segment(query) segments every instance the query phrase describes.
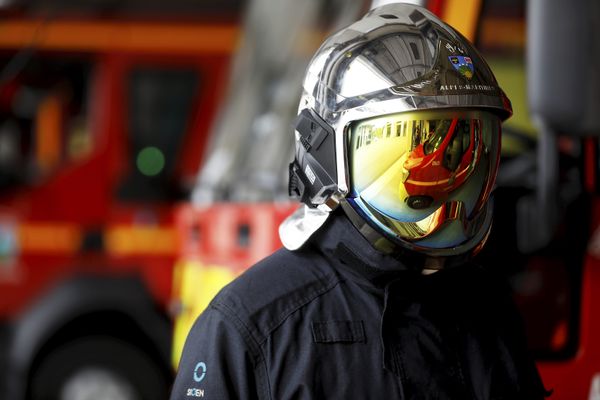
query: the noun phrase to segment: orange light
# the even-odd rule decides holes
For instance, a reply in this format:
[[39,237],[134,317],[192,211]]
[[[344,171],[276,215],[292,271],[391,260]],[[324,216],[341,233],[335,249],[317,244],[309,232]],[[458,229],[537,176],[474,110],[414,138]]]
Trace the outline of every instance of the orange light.
[[492,47],[522,49],[525,45],[526,30],[524,21],[520,20],[498,17],[492,18],[487,18],[483,19],[480,34],[480,43],[487,48]]
[[108,228],[104,235],[105,239],[106,248],[109,254],[119,256],[144,255],[174,255],[177,249],[176,232],[175,228],[155,227],[134,227],[126,225],[119,225]]
[[559,351],[564,348],[567,342],[568,338],[568,322],[563,320],[557,325],[552,336],[551,343],[552,350]]
[[198,54],[217,53],[230,54],[236,49],[240,31],[236,26],[220,25],[182,24],[84,21],[34,21],[16,19],[0,21],[0,47],[9,48],[32,47],[37,49],[83,51],[150,51],[156,53],[175,53]]
[[447,23],[457,30],[473,43],[475,37],[478,20],[481,7],[481,0],[446,0],[442,12],[441,18]]
[[19,251],[26,253],[34,253],[69,254],[78,251],[81,245],[82,237],[80,229],[76,225],[57,223],[29,223],[18,226],[18,241]]
[[47,171],[57,165],[60,160],[61,148],[61,137],[63,129],[62,120],[62,106],[60,96],[56,95],[48,95],[42,102],[38,108],[36,119],[36,152],[38,164],[43,171]]

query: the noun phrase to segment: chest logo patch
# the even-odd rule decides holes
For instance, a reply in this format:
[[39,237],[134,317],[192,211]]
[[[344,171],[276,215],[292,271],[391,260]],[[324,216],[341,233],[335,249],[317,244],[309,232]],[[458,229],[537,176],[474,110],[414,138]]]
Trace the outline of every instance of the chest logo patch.
[[206,375],[207,367],[205,363],[203,362],[198,362],[195,367],[193,377],[194,381],[199,383],[200,382],[204,379]]

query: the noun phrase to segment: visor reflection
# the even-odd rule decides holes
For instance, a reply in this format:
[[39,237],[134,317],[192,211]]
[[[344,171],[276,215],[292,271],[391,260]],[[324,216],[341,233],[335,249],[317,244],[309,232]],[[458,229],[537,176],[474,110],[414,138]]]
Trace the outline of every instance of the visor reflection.
[[[352,126],[349,147],[350,169],[352,184],[352,195],[363,210],[376,215],[381,214],[389,228],[399,236],[409,239],[420,239],[434,232],[447,220],[456,218],[456,214],[446,210],[460,203],[461,214],[466,221],[486,201],[492,186],[488,181],[495,176],[499,146],[499,118],[492,114],[480,111],[445,111],[441,112],[420,112],[396,114],[360,121]],[[454,200],[450,197],[458,192],[463,196]],[[470,188],[466,189],[468,181],[473,181]],[[480,169],[477,174],[473,174],[476,168]]]
[[451,221],[458,221],[462,224],[464,232],[468,234],[474,228],[469,226],[463,203],[454,201],[452,202],[443,203],[440,207],[427,217],[419,221],[403,223],[390,218],[386,218],[380,214],[377,216],[373,214],[378,212],[359,199],[354,201],[363,207],[360,208],[369,210],[387,229],[404,238],[409,238],[415,240],[422,239],[434,233],[445,224]]

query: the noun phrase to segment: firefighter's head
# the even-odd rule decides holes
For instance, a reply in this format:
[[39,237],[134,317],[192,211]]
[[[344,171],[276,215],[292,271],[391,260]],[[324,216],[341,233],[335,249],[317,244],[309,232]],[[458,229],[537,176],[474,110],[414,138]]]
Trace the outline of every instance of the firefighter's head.
[[499,157],[501,121],[511,115],[511,106],[482,57],[464,37],[423,8],[406,4],[390,4],[373,10],[362,19],[328,38],[313,58],[306,73],[296,126],[296,158],[290,166],[290,191],[306,205],[281,225],[280,232],[283,243],[290,249],[298,248],[322,225],[332,211],[341,206],[353,222],[378,248],[394,248],[433,257],[469,256],[485,242],[491,226],[491,208],[488,201],[496,176]]

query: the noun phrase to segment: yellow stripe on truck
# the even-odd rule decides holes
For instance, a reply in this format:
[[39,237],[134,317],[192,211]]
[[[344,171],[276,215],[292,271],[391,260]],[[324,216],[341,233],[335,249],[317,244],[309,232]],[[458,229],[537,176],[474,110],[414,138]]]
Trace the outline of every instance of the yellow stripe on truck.
[[223,287],[234,279],[235,275],[230,268],[212,265],[204,265],[199,261],[183,261],[176,264],[174,284],[180,283],[179,289],[180,291],[178,298],[182,303],[174,308],[178,308],[174,326],[174,333],[172,355],[172,362],[175,368],[177,368],[186,338],[195,320],[208,305],[213,298],[219,291]]

